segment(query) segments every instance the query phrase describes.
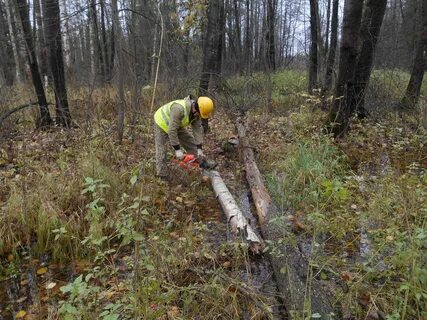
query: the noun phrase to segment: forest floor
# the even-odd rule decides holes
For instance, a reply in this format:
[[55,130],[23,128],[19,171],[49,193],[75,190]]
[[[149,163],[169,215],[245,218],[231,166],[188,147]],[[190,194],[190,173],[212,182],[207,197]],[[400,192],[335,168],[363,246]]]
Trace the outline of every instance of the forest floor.
[[[242,240],[234,237],[210,187],[197,172],[189,173],[173,166],[174,180],[167,184],[154,176],[154,145],[150,121],[128,127],[122,144],[117,143],[114,121],[97,119],[88,126],[71,130],[54,129],[43,132],[28,129],[26,123],[8,124],[0,144],[0,319],[131,319],[284,319],[284,312],[268,261],[261,255],[254,255]],[[322,131],[326,117],[323,100],[294,92],[295,104],[285,111],[267,115],[257,108],[247,112],[249,130],[260,168],[275,202],[282,209],[284,222],[292,225],[295,237],[306,245],[303,250],[318,279],[333,284],[336,303],[341,306],[344,319],[426,319],[427,293],[426,245],[427,189],[427,135],[425,127],[410,117],[398,118],[395,114],[380,121],[356,121],[347,137],[337,141]],[[235,147],[227,142],[235,135],[234,123],[218,111],[211,123],[211,131],[206,138],[205,148],[207,156],[219,163],[218,170],[245,214],[251,217],[251,204],[244,178],[244,169]],[[278,96],[290,93],[279,92],[272,97],[278,111],[282,102]],[[269,251],[281,243],[268,243]],[[289,235],[284,233],[282,241],[289,241]]]

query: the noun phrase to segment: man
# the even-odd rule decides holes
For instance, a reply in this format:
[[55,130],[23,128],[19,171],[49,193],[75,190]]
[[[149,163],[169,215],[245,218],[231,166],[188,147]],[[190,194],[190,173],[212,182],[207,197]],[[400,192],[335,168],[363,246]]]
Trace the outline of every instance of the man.
[[202,148],[203,144],[203,131],[201,118],[208,119],[214,108],[213,101],[207,97],[200,97],[194,101],[190,95],[182,100],[178,100],[172,101],[159,108],[154,114],[155,126],[156,166],[157,176],[167,180],[168,173],[166,156],[168,141],[175,151],[175,155],[178,160],[182,160],[184,156],[183,147],[187,153],[195,155],[199,158],[204,157]]

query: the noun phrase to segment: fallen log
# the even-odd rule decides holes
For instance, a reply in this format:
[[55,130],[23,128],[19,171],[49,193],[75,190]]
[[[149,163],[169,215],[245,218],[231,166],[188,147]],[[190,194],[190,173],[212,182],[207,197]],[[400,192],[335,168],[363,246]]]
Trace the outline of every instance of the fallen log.
[[[288,240],[292,237],[292,233],[285,223],[277,223],[277,221],[283,221],[283,215],[274,204],[264,184],[262,176],[256,164],[254,152],[249,142],[245,126],[241,121],[237,121],[236,126],[238,133],[242,156],[245,166],[246,176],[252,195],[262,235],[264,240],[271,243],[274,248],[268,254],[280,292],[285,306],[289,314],[290,319],[311,318],[312,315],[321,316],[321,319],[327,319],[338,318],[338,311],[333,304],[332,299],[332,295],[328,289],[323,287],[321,283],[313,277],[311,268],[309,263],[296,244]],[[286,237],[285,241],[282,240]]]
[[9,110],[2,115],[0,117],[0,129],[2,125],[2,124],[6,118],[7,118],[14,113],[19,111],[25,108],[34,106],[38,106],[38,102],[29,102],[31,103],[20,105],[18,106]]
[[263,241],[257,236],[244,216],[220,175],[217,171],[204,172],[205,174],[210,177],[211,184],[214,189],[215,195],[221,206],[225,214],[234,234],[238,235],[242,235],[249,244],[251,249],[255,253],[260,253],[263,247]]

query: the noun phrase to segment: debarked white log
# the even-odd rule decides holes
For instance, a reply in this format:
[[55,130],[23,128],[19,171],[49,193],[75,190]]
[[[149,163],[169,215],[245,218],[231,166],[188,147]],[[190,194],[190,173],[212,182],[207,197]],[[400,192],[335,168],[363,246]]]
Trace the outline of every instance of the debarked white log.
[[239,233],[245,236],[246,241],[248,241],[255,251],[259,251],[263,244],[262,240],[259,238],[253,230],[248,221],[244,216],[237,204],[232,195],[225,184],[220,175],[217,171],[210,171],[209,175],[211,179],[211,183],[215,193],[215,195],[219,202],[231,226],[234,233],[239,234]]

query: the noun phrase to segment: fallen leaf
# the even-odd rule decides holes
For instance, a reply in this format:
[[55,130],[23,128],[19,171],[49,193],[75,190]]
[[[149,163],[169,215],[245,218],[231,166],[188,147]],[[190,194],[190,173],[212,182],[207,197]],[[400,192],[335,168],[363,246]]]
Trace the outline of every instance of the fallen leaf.
[[26,299],[27,301],[27,297],[25,296],[23,297],[22,297],[16,300],[15,302],[17,303],[21,303],[25,301]]
[[370,295],[371,294],[362,292],[362,293],[359,294],[358,299],[359,304],[363,307],[367,307],[369,305],[371,298],[370,299]]
[[341,275],[342,280],[343,280],[347,282],[351,281],[352,279],[352,275],[348,272],[346,271],[342,271],[340,275]]
[[15,315],[16,319],[20,319],[24,318],[27,313],[26,311],[22,310],[20,311]]
[[23,279],[25,280],[20,281],[20,285],[23,286],[27,285],[29,282],[29,280],[27,279]]
[[179,239],[179,236],[177,232],[171,232],[169,235],[173,238],[177,239],[178,237]]
[[47,290],[53,289],[56,285],[56,283],[55,282],[51,282],[47,284],[46,287]]
[[178,307],[176,306],[172,306],[168,312],[167,311],[168,318],[172,318],[172,319],[176,317],[180,316],[180,311]]
[[294,227],[295,231],[307,231],[309,227],[304,224],[298,221],[295,221]]
[[47,271],[47,267],[41,267],[43,268],[39,268],[37,271],[37,275],[42,275],[46,273]]

